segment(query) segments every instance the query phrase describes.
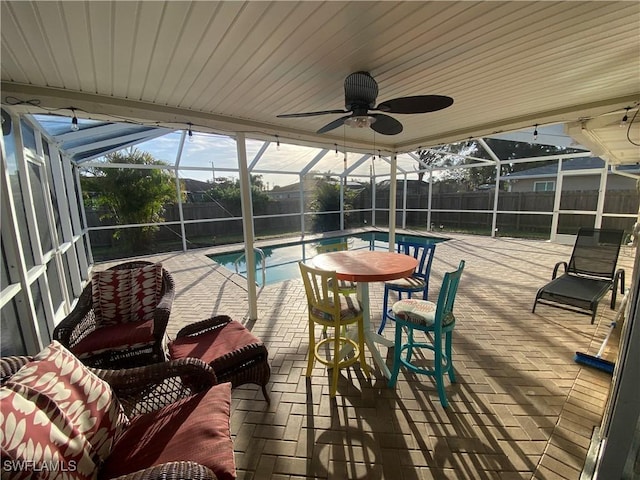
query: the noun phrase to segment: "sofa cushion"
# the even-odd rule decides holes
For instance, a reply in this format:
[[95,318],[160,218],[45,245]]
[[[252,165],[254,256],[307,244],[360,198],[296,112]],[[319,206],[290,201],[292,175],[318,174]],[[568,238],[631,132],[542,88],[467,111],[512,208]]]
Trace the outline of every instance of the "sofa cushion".
[[224,383],[214,386],[206,391],[174,403],[155,412],[147,413],[135,417],[126,431],[117,441],[101,473],[101,478],[113,478],[167,462],[178,461],[192,461],[203,465],[211,469],[220,480],[230,480],[236,477],[234,455],[229,423],[230,419],[231,383]]
[[153,335],[153,320],[149,320],[138,322],[131,322],[124,324],[111,325],[96,329],[71,348],[71,351],[80,358],[83,359],[106,351],[128,349],[138,349],[147,346],[152,347],[155,343],[155,339]]
[[63,472],[68,478],[81,479],[96,478],[96,469],[109,455],[113,444],[128,422],[109,385],[91,372],[73,355],[55,340],[11,377],[0,390],[0,441],[3,457],[13,461],[11,469],[22,463],[21,472],[15,472],[19,478],[28,471],[40,471],[40,478],[60,478]]
[[155,308],[161,296],[162,280],[162,265],[158,263],[135,268],[107,270],[94,273],[92,277],[92,303],[98,325],[104,326],[130,322],[153,320]]
[[[435,303],[419,299],[414,299],[410,298],[401,300],[393,304],[392,309],[394,315],[399,319],[425,327],[430,327],[434,326],[437,307]],[[442,324],[443,328],[455,322],[454,314],[450,312],[443,317]]]
[[173,359],[178,359],[190,357],[198,358],[211,365],[219,376],[227,370],[236,368],[241,364],[258,356],[267,356],[267,350],[263,343],[239,322],[232,320],[223,326],[198,335],[180,337],[169,343],[169,356]]

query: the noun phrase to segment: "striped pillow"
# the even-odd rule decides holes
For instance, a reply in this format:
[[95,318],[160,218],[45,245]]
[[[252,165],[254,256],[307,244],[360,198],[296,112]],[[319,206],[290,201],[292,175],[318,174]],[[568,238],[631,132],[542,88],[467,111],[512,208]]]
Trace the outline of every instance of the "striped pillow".
[[151,265],[129,269],[106,270],[94,273],[92,277],[92,293],[93,309],[99,326],[117,325],[124,323],[153,320],[156,306],[161,296],[162,280],[162,265],[158,263]]

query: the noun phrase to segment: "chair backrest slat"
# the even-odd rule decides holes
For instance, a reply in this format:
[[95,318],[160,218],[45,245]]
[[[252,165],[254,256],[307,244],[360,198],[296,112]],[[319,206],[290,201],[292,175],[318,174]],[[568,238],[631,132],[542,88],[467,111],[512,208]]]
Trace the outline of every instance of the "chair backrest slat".
[[430,273],[432,263],[436,245],[417,242],[401,241],[397,243],[397,252],[403,254],[412,256],[418,260],[418,263],[414,272],[413,276],[421,278],[428,284]]
[[340,318],[340,302],[333,300],[339,298],[338,282],[336,272],[317,269],[309,266],[302,262],[298,263],[305,288],[309,309],[316,308],[338,319]]
[[443,320],[447,315],[452,314],[458,287],[465,264],[465,260],[461,260],[458,269],[455,271],[445,273],[438,299],[436,311],[436,316],[435,320],[438,325],[442,325]]
[[569,273],[613,279],[621,245],[624,234],[624,230],[610,229],[600,229],[581,227],[578,232],[571,257],[568,265],[567,272]]

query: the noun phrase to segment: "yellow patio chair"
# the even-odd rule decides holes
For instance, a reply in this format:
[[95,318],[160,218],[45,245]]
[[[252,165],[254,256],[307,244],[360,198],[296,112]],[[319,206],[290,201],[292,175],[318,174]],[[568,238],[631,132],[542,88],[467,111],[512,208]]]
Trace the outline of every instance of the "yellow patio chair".
[[[335,272],[317,269],[300,262],[299,266],[304,283],[308,306],[309,324],[309,356],[306,377],[310,377],[316,360],[332,369],[332,383],[330,387],[330,397],[336,396],[339,369],[348,367],[359,361],[363,372],[369,377],[369,369],[365,362],[363,309],[358,299],[353,295],[345,295],[340,293]],[[356,323],[358,330],[357,341],[347,337],[342,327]],[[333,330],[332,334],[316,342],[316,325]],[[354,354],[343,360],[340,356],[340,351],[346,344],[353,348]],[[330,347],[330,355],[324,356],[320,354],[320,349],[326,345]]]

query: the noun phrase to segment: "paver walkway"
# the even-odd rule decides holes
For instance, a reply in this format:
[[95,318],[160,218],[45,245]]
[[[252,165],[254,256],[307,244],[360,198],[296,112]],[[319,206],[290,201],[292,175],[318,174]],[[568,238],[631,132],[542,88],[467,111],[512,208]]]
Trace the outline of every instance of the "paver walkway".
[[[599,427],[612,376],[574,362],[575,351],[596,353],[616,312],[608,309],[608,297],[602,302],[594,326],[589,317],[542,305],[532,315],[531,308],[536,289],[548,281],[555,263],[570,258],[571,247],[538,241],[453,234],[450,240],[438,245],[432,269],[431,298],[436,298],[443,272],[455,269],[461,259],[467,260],[456,302],[457,325],[454,334],[454,363],[458,383],[446,387],[451,407],[442,409],[432,379],[401,372],[396,389],[390,389],[376,368],[369,382],[356,367],[341,372],[336,400],[330,400],[327,370],[317,367],[308,381],[304,376],[308,343],[306,302],[302,281],[297,278],[261,289],[256,322],[247,322],[247,293],[244,279],[209,260],[205,255],[221,248],[160,255],[149,257],[162,262],[175,278],[177,291],[168,331],[173,336],[183,325],[220,313],[244,322],[268,346],[272,371],[270,390],[272,402],[268,407],[257,387],[244,386],[234,390],[231,424],[239,479],[487,479],[579,479],[594,426]],[[370,285],[372,322],[378,325],[382,306],[382,284]],[[619,263],[631,278],[634,251],[623,246]],[[612,344],[605,357],[614,360],[616,344]],[[384,331],[392,339],[393,325]]]

